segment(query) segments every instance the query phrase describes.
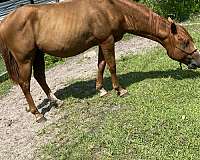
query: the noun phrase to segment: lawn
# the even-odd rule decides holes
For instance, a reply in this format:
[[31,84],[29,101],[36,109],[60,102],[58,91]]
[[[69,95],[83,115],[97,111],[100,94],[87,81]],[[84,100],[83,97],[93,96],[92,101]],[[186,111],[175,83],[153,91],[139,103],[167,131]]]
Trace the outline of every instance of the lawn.
[[[61,91],[57,91],[57,95],[66,102],[62,109],[57,110],[58,114],[62,114],[63,118],[59,119],[56,123],[42,130],[39,134],[53,137],[48,143],[42,146],[38,152],[38,157],[42,159],[55,159],[59,160],[72,159],[83,159],[87,160],[92,159],[149,159],[198,159],[200,156],[200,115],[200,72],[185,69],[180,71],[178,63],[169,59],[164,50],[165,49],[157,48],[143,54],[122,58],[117,64],[118,73],[121,84],[128,89],[129,95],[123,98],[118,97],[112,90],[109,96],[101,98],[95,93],[95,80],[78,80],[73,82],[66,88]],[[105,80],[106,88],[110,91],[110,79],[107,71]],[[195,35],[195,41],[199,37]]]

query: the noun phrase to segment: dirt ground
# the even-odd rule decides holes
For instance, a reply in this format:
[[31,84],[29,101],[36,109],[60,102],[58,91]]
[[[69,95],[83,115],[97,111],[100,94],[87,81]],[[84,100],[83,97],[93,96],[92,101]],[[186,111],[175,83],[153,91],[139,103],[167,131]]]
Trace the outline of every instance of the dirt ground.
[[[47,122],[40,124],[36,123],[33,115],[25,111],[25,107],[28,105],[21,90],[18,86],[14,86],[7,95],[0,99],[0,160],[31,160],[36,159],[35,154],[37,147],[47,142],[51,137],[46,137],[45,139],[41,139],[37,133],[43,128],[51,123],[55,122],[59,119],[61,115],[56,114],[56,109],[53,108],[44,116],[48,119]],[[77,56],[66,59],[65,64],[59,65],[50,70],[46,72],[47,81],[49,85],[53,92],[55,92],[60,89],[64,88],[70,84],[66,83],[77,79],[91,78],[95,78],[97,67],[97,49],[93,48],[86,52]],[[138,37],[135,37],[127,41],[121,41],[116,44],[116,56],[118,59],[122,56],[125,56],[129,54],[137,54],[139,51],[153,47],[154,47],[158,44],[146,39]],[[31,86],[31,93],[37,105],[43,104],[44,100],[46,97],[42,90],[34,79],[32,77]]]

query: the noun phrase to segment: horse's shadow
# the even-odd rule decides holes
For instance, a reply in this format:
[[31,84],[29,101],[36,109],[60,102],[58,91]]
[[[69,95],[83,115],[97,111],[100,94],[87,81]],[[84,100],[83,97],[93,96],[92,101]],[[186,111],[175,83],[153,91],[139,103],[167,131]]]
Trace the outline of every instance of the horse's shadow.
[[[118,76],[119,80],[121,85],[126,88],[127,87],[134,83],[142,81],[146,79],[165,78],[171,77],[177,80],[188,79],[194,79],[198,77],[200,77],[200,73],[190,70],[182,70],[178,69],[176,70],[157,71],[139,72],[131,72],[124,74]],[[81,99],[85,98],[89,98],[95,95],[96,94],[95,85],[95,79],[91,79],[93,80],[81,81],[79,81],[72,84],[64,88],[60,89],[55,92],[55,95],[60,99],[65,99],[69,97],[72,97]],[[111,79],[110,77],[106,77],[105,79],[104,77],[104,85],[107,90],[112,90]]]
[[[200,77],[200,73],[190,70],[182,70],[178,69],[176,70],[157,71],[139,72],[131,72],[124,74],[118,76],[121,85],[126,88],[127,87],[134,83],[142,81],[146,79],[166,78],[170,77],[177,80],[188,79],[194,79]],[[82,81],[78,81],[64,88],[60,89],[55,92],[56,97],[62,100],[69,98],[67,97],[72,97],[80,99],[93,97],[96,93],[95,84],[95,79],[91,79],[93,80]],[[48,99],[44,99],[42,103],[38,105],[38,109],[41,109],[41,113],[44,114],[50,111],[53,106],[55,106],[49,103]],[[104,87],[108,90],[112,90],[111,79],[110,77],[105,77],[104,80]]]

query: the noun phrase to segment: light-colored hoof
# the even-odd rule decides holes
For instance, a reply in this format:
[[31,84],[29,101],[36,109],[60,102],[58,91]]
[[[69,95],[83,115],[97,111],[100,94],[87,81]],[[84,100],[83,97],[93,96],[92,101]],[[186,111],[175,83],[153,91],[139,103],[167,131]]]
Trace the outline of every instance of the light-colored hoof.
[[64,101],[60,100],[59,101],[58,99],[57,104],[58,107],[62,107],[64,105]]
[[25,107],[26,112],[30,112],[31,111],[29,106]]
[[100,94],[100,97],[102,97],[108,94],[108,92],[103,88],[99,90]]
[[118,93],[118,94],[120,97],[124,97],[124,96],[128,95],[128,91],[125,89],[121,89]]
[[36,117],[36,122],[39,123],[43,123],[47,121],[47,120],[44,116],[43,114],[39,114],[35,115]]

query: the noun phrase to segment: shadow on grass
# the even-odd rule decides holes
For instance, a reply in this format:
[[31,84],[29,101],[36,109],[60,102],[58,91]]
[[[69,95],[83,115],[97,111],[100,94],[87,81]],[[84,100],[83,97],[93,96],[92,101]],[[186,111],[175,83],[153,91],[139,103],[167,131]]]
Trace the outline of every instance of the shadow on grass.
[[[200,73],[190,70],[182,70],[178,69],[176,70],[157,71],[141,72],[130,72],[125,74],[119,75],[118,76],[119,80],[121,85],[126,88],[127,87],[134,83],[142,81],[146,79],[165,78],[171,77],[177,80],[188,79],[194,79],[200,77]],[[56,91],[55,95],[60,99],[62,99],[62,100],[72,96],[73,97],[81,99],[85,98],[89,98],[95,95],[96,94],[95,85],[95,80],[93,79],[94,80],[83,81],[79,81],[72,84],[64,88],[57,91]],[[108,78],[104,78],[104,85],[107,90],[112,90],[111,80],[110,77]]]

